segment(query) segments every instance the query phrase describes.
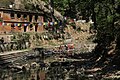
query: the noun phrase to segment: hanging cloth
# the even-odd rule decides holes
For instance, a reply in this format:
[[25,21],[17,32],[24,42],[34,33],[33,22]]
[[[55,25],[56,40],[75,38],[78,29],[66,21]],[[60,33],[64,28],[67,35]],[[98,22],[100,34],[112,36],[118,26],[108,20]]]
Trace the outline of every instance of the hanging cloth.
[[37,26],[42,26],[42,22],[41,22],[37,24],[39,25]]
[[64,17],[64,20],[67,20],[67,17]]
[[18,23],[18,27],[21,27],[21,25],[22,24]]
[[6,26],[11,26],[11,24],[9,23],[5,23],[8,25]]
[[50,27],[50,22],[48,22],[48,26]]
[[6,24],[8,26],[9,26],[7,22]]
[[48,26],[48,23],[46,21],[45,25]]
[[57,25],[59,23],[56,22],[53,24]]
[[23,26],[24,26],[23,22],[22,25]]
[[45,26],[46,24],[44,21],[43,25]]
[[50,22],[50,25],[53,26],[55,24],[52,22]]
[[12,23],[11,26],[12,27],[14,28],[14,26],[15,28],[14,23]]
[[63,25],[62,24],[62,20],[59,21],[59,26]]
[[26,24],[25,22],[24,26],[28,26],[27,22]]
[[16,23],[14,23],[14,26],[18,26],[18,24]]
[[1,24],[4,26],[8,25],[4,22]]
[[4,19],[0,18],[0,22],[3,22],[3,20]]
[[2,26],[5,26],[5,23],[3,21]]
[[0,26],[2,26],[2,22],[0,22]]

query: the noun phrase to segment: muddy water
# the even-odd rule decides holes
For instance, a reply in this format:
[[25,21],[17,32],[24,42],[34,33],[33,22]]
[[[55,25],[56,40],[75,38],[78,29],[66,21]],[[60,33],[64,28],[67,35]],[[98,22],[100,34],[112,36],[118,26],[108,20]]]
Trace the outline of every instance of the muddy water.
[[[51,64],[46,64],[42,66],[41,63],[45,61],[41,60],[40,60],[36,58],[36,59],[26,61],[24,60],[16,61],[11,65],[9,66],[13,66],[12,67],[1,69],[0,70],[0,80],[64,80],[67,75],[66,75],[69,71],[66,70],[65,67],[59,65],[59,63],[56,63],[51,66]],[[21,67],[25,66],[25,70],[24,68],[19,69],[18,65]],[[27,65],[27,66],[24,65],[28,64]]]
[[26,72],[12,72],[9,70],[3,70],[5,71],[1,71],[0,74],[1,78],[0,76],[0,80],[43,80],[45,79],[40,79],[40,76],[43,76],[42,78],[44,78],[44,72],[44,71],[35,70],[31,70]]
[[39,58],[35,58],[37,59],[26,60],[28,61],[24,60],[20,60],[16,61],[9,65],[7,65],[8,67],[2,69],[1,67],[0,69],[0,80],[44,80],[45,78],[45,72],[47,72],[43,69],[45,68],[40,66],[40,62]]
[[[0,80],[40,80],[44,80],[45,76],[44,72],[45,74],[45,72],[41,70],[35,69],[31,69],[25,72],[21,71],[17,72],[15,72],[8,70],[4,70],[0,71]],[[41,76],[41,79],[40,78]],[[42,78],[43,78],[44,79],[42,79]]]
[[[48,64],[46,64],[42,66],[41,63],[45,61],[43,60],[41,60],[38,58],[35,59],[27,60],[28,61],[24,60],[20,60],[16,61],[11,65],[12,67],[2,69],[1,67],[0,72],[0,80],[101,80],[100,78],[98,79],[99,78],[96,79],[95,77],[87,77],[87,75],[90,75],[88,74],[85,74],[84,71],[86,69],[82,69],[81,67],[75,67],[73,64],[74,62],[61,63],[59,62],[52,64],[54,63]],[[21,67],[23,68],[18,69],[20,68],[18,67],[17,67],[19,65]],[[24,66],[26,67],[24,69],[23,65]],[[90,74],[92,76],[94,75],[92,74]],[[103,78],[102,80],[104,80]]]

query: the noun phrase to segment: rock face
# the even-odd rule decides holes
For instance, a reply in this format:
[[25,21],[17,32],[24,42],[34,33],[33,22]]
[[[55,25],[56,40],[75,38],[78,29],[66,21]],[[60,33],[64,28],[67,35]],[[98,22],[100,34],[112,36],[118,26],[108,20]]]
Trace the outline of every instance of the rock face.
[[14,2],[15,4],[14,5],[15,9],[24,9],[24,4],[21,3],[22,0],[15,0]]
[[9,8],[9,4],[10,5],[14,3],[14,0],[0,0],[0,7],[1,7]]
[[[15,2],[15,8],[18,9],[26,9],[26,8],[33,11],[42,11],[50,16],[52,15],[51,12],[51,8],[52,8],[49,4],[48,2],[48,4],[41,0],[15,0],[14,4]],[[63,17],[59,12],[54,9],[54,14],[52,14],[56,17],[59,17],[61,20]]]
[[[10,8],[10,5],[12,5],[12,9],[16,9],[25,10],[30,11],[28,10],[40,12],[38,11],[42,12],[41,11],[45,13],[47,15],[51,16],[52,15],[51,10],[51,5],[50,7],[49,3],[45,3],[44,1],[40,0],[0,0],[0,7],[9,8]],[[52,14],[56,17],[59,17],[59,19],[62,19],[63,17],[59,12],[54,9],[54,14]]]

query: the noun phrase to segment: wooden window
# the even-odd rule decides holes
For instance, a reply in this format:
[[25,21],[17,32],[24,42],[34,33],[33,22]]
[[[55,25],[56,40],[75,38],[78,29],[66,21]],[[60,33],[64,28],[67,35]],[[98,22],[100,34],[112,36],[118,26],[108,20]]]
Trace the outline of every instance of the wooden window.
[[18,13],[17,16],[17,18],[20,18],[21,16],[22,15]]
[[29,28],[30,26],[30,31],[33,30],[33,25],[31,23],[30,25]]
[[24,14],[23,17],[25,19],[27,19],[27,14]]
[[48,21],[46,15],[44,18],[44,22],[47,22]]
[[10,15],[11,19],[14,19],[15,17],[14,13],[11,13]]
[[35,20],[37,23],[38,17],[38,15],[35,15]]
[[35,24],[35,32],[37,32],[38,26],[38,24]]
[[32,22],[32,15],[29,15],[29,21]]

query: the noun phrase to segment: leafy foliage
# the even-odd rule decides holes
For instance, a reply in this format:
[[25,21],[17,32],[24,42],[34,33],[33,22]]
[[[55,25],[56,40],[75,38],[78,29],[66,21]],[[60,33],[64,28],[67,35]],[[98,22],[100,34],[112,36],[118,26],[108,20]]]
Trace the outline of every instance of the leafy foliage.
[[[118,57],[120,50],[119,51],[120,45],[120,31],[119,33],[120,27],[120,0],[61,0],[63,1],[54,0],[54,4],[56,9],[60,11],[66,16],[70,16],[71,18],[75,18],[79,19],[79,16],[82,16],[82,18],[88,21],[89,21],[90,16],[94,22],[94,29],[96,29],[97,30],[96,43],[98,43],[98,45],[95,50],[95,53],[97,53],[97,57],[103,56],[101,58],[102,60],[106,60],[110,54],[114,53],[117,53],[114,55],[112,55],[113,60]],[[111,53],[109,52],[113,49],[113,52]],[[115,47],[112,45],[116,44],[115,48],[112,47]]]
[[0,7],[9,7],[9,5],[13,4],[14,0],[0,0]]

